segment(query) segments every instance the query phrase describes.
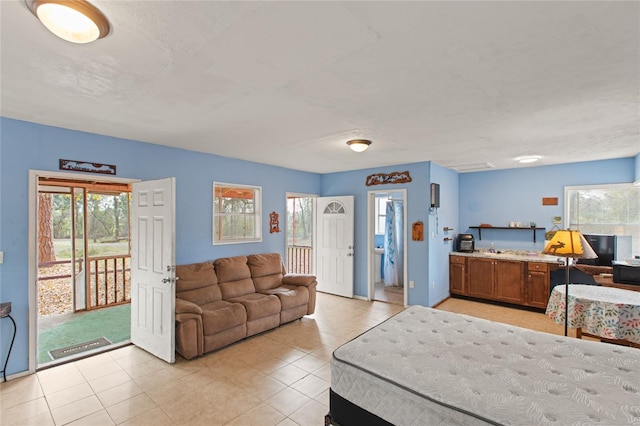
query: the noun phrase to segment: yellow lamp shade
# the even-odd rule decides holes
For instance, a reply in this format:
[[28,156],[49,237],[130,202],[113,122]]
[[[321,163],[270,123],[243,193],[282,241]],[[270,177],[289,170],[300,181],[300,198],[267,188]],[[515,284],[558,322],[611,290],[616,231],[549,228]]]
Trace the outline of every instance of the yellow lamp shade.
[[579,231],[569,230],[558,230],[546,246],[542,252],[545,254],[563,257],[591,259],[598,257],[585,238]]

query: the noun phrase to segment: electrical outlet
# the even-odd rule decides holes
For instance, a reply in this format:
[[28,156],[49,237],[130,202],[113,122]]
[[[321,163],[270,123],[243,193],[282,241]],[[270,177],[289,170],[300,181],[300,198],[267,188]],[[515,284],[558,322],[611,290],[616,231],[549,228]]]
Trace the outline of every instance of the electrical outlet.
[[414,288],[414,282],[412,279],[409,283],[409,287],[412,288]]
[[3,251],[0,251],[0,264],[3,264],[4,259],[4,255]]

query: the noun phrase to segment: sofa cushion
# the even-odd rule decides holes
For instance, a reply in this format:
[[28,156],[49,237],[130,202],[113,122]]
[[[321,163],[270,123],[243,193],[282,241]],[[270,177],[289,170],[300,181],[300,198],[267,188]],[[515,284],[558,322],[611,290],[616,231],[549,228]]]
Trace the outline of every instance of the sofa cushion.
[[224,301],[218,301],[201,306],[202,310],[203,329],[204,335],[210,335],[246,323],[247,319],[246,311],[243,305],[236,303],[232,303]]
[[260,291],[262,293],[275,295],[280,299],[282,310],[287,310],[302,305],[307,305],[309,298],[309,292],[307,288],[303,286],[290,287],[282,286],[278,288]]
[[229,282],[236,281],[248,278],[251,278],[251,273],[247,263],[247,256],[236,256],[234,257],[218,258],[213,262],[219,282]]
[[279,253],[267,253],[267,254],[248,255],[247,261],[256,290],[259,291],[270,289],[274,289],[282,285],[283,273],[282,259]]
[[237,298],[228,299],[229,302],[240,303],[245,307],[247,315],[247,321],[251,321],[266,317],[273,315],[279,315],[281,308],[281,304],[279,298],[274,295],[268,295],[257,293],[250,293]]
[[178,279],[176,283],[176,297],[200,305],[220,300],[223,298],[218,284],[218,280],[212,263],[207,262],[185,265],[180,265],[176,266],[176,275]]
[[251,279],[251,273],[247,263],[247,256],[235,256],[237,257],[220,258],[214,261],[214,265],[219,282],[222,298],[226,300],[232,298],[254,293],[256,290],[253,282]]

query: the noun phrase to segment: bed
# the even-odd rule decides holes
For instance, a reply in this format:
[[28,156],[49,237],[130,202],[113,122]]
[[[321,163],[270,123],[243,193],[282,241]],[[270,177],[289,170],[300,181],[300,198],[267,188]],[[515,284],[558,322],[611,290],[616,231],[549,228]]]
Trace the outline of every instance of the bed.
[[412,306],[335,350],[331,362],[330,412],[325,419],[326,425],[529,425],[599,424],[604,425],[640,424],[640,349],[632,348],[544,333],[420,306]]

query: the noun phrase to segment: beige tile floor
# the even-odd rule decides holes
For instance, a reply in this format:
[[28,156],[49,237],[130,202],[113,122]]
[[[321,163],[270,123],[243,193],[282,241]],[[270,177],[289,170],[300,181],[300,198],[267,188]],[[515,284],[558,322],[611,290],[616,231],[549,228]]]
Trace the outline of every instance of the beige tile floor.
[[[401,310],[402,306],[380,302],[368,302],[318,293],[316,314],[312,315],[194,360],[188,361],[179,357],[174,365],[166,364],[134,346],[130,346],[45,370],[0,385],[0,424],[7,425],[200,425],[253,425],[268,426],[323,425],[323,419],[328,410],[328,391],[330,383],[329,357],[335,348]],[[554,333],[562,333],[562,327],[554,324],[542,314],[457,299],[447,299],[439,308]]]
[[374,285],[374,300],[398,304],[404,304],[404,289],[401,287],[397,288],[393,288],[385,287],[384,282],[379,282]]

